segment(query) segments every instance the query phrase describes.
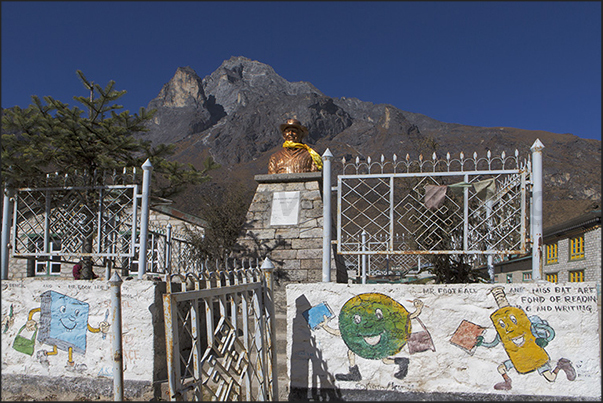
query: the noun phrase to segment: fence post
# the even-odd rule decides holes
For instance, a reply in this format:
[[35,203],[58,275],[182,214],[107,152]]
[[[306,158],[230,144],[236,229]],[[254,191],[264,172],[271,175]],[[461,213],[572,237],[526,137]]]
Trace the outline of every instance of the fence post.
[[1,280],[8,280],[9,248],[10,231],[12,219],[11,210],[11,200],[14,193],[12,189],[5,187],[3,194],[3,209],[2,224],[1,243],[2,241],[1,250],[2,257],[1,264]]
[[268,310],[270,318],[269,336],[271,341],[270,344],[270,357],[271,365],[270,372],[272,379],[271,383],[272,385],[272,392],[271,396],[273,401],[277,401],[279,396],[278,391],[277,353],[276,336],[276,322],[274,302],[274,296],[273,292],[274,288],[274,265],[267,256],[262,264],[261,269],[265,277],[267,289],[264,291],[269,297],[269,303],[264,305]]
[[544,146],[540,140],[536,139],[531,148],[532,154],[532,202],[531,219],[533,232],[532,233],[532,281],[537,281],[542,279],[543,244],[543,196],[542,173],[542,151]]
[[361,235],[361,241],[362,243],[361,248],[363,253],[362,254],[362,284],[366,284],[366,271],[367,265],[366,244],[366,237],[367,233],[363,229],[363,231]]
[[331,161],[333,156],[328,147],[322,156],[323,164],[323,239],[322,282],[331,282],[331,201]]
[[165,265],[164,269],[166,273],[171,274],[171,262],[172,240],[172,225],[168,222],[166,233],[165,256]]
[[123,401],[123,366],[122,343],[121,294],[121,286],[123,281],[115,270],[109,282],[111,289],[111,304],[112,314],[113,336],[112,350],[113,356],[114,401]]
[[[486,200],[486,213],[488,230],[487,243],[487,249],[492,251],[492,243],[491,245],[493,227],[492,229],[492,218],[491,218],[493,207],[493,203],[492,199]],[[494,278],[495,272],[494,274],[493,255],[488,253],[487,258],[487,262],[488,272],[490,283],[494,283]]]
[[148,235],[149,213],[150,185],[152,168],[152,164],[148,158],[142,166],[143,170],[142,194],[141,215],[140,241],[138,265],[138,279],[141,280],[146,272],[147,260],[147,239]]

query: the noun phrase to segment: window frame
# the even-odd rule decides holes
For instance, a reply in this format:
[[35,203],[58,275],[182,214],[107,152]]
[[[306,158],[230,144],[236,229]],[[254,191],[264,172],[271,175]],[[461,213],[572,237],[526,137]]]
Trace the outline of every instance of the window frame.
[[584,269],[580,269],[578,270],[572,270],[568,271],[568,282],[584,282],[585,280],[584,279],[585,271]]
[[554,242],[556,243],[547,244],[546,247],[546,261],[545,261],[547,265],[553,264],[557,264],[558,262],[558,242]]
[[[37,255],[34,261],[34,272],[35,276],[60,276],[61,272],[61,256],[52,256],[49,258],[40,259]],[[49,250],[51,253],[61,251],[62,245],[61,239],[53,235],[49,242]],[[42,245],[42,251],[44,240],[41,236],[34,240],[38,248]]]
[[522,281],[527,282],[531,281],[532,279],[532,272],[530,271],[526,271],[528,272],[522,272]]
[[585,259],[584,233],[575,237],[570,238],[569,243],[569,260],[571,261]]
[[[554,272],[556,273],[547,273],[546,276],[546,281],[553,283],[558,283],[558,272]],[[550,281],[552,280],[553,277],[554,279],[554,281]]]

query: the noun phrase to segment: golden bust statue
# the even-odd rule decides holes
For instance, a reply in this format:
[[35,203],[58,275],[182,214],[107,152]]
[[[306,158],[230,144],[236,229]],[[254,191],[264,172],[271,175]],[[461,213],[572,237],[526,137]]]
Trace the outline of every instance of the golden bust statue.
[[287,119],[285,123],[280,125],[280,130],[285,141],[282,149],[274,153],[270,158],[268,165],[268,174],[291,173],[316,172],[322,170],[322,161],[320,156],[311,148],[302,142],[303,137],[308,134],[308,130],[296,119]]

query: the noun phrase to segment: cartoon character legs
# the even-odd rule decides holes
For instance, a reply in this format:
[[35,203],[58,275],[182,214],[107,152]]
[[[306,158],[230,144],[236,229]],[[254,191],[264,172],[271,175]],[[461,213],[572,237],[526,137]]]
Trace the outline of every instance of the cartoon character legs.
[[48,360],[47,356],[52,355],[57,355],[58,353],[57,347],[55,344],[52,351],[41,350],[37,351],[36,357],[41,364],[45,367],[48,368],[50,364]]
[[399,366],[399,371],[394,374],[394,377],[401,380],[402,379],[407,375],[408,371],[409,359],[405,357],[400,357],[402,358],[395,358],[393,362]]
[[566,373],[566,376],[569,381],[574,381],[576,378],[576,373],[570,360],[563,358],[561,358],[557,363],[556,367],[551,373],[550,368],[548,370],[541,373],[549,382],[555,382],[556,378],[559,371],[562,370]]
[[511,390],[512,388],[512,383],[510,378],[507,373],[507,367],[506,363],[504,363],[499,365],[497,369],[498,371],[502,376],[504,380],[503,382],[498,383],[494,385],[494,389],[499,390]]
[[336,380],[345,381],[360,381],[362,378],[358,367],[355,363],[355,353],[348,349],[349,369],[349,373],[345,374],[336,374],[335,376]]
[[566,374],[568,380],[573,382],[576,378],[576,373],[570,360],[563,358],[561,358],[558,362],[556,367],[553,373],[558,374],[559,370],[563,370]]
[[52,351],[41,350],[39,353],[40,358],[42,356],[57,355],[58,353],[57,347],[55,344]]
[[394,377],[401,380],[407,375],[408,371],[409,359],[405,357],[392,358],[389,357],[381,359],[383,363],[389,365],[394,364],[398,365],[398,372],[394,373]]
[[74,348],[70,347],[68,349],[68,359],[67,366],[71,366],[72,367],[74,366],[73,357],[73,349]]

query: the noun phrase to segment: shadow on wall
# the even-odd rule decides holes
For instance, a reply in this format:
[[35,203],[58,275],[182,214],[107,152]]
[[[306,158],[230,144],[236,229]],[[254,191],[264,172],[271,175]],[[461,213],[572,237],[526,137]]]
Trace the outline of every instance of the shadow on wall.
[[295,364],[291,366],[290,380],[291,384],[289,400],[342,400],[340,391],[336,388],[333,375],[328,370],[327,363],[323,360],[321,351],[317,348],[315,339],[311,332],[307,322],[302,313],[312,307],[306,297],[303,295],[296,299],[296,313],[293,323],[291,357],[296,357]]

